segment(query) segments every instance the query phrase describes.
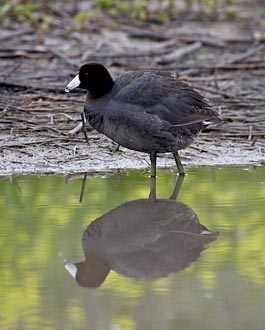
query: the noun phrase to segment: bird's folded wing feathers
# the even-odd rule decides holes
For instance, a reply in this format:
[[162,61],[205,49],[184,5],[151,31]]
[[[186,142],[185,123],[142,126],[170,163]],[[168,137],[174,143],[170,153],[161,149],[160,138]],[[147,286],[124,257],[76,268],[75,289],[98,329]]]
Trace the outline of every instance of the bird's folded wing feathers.
[[170,76],[166,77],[166,76],[153,73],[152,75],[143,75],[127,84],[126,87],[121,89],[115,96],[116,101],[124,103],[131,107],[135,106],[136,111],[140,111],[157,116],[162,120],[164,120],[174,125],[187,125],[197,123],[215,118],[220,118],[218,112],[212,108],[204,98],[197,92],[193,90],[190,86],[183,82],[174,79]]

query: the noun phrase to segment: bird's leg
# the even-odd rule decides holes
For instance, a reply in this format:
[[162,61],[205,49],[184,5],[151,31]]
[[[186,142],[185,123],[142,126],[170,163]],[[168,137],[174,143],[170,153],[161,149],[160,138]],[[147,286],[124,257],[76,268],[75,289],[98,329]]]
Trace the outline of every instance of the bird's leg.
[[151,178],[154,177],[156,177],[156,152],[150,152],[150,157],[151,165],[150,172]]
[[150,180],[150,187],[149,200],[150,202],[154,202],[156,199],[156,177],[151,177]]
[[172,194],[169,199],[176,200],[177,200],[178,195],[180,191],[181,187],[185,177],[184,175],[179,175],[177,178],[177,180],[175,184],[173,193]]
[[174,152],[173,154],[176,164],[179,174],[180,175],[184,175],[186,174],[183,166],[180,159],[178,152]]
[[87,177],[87,173],[85,173],[83,179],[80,193],[79,202],[82,203],[83,201],[83,199],[85,188]]
[[150,175],[151,176],[150,181],[150,189],[149,200],[151,201],[155,201],[156,199],[156,152],[151,152],[150,155],[151,164]]
[[113,154],[118,151],[119,151],[120,145],[121,144],[116,144],[115,142],[114,146],[111,146],[110,149],[111,153],[113,153]]

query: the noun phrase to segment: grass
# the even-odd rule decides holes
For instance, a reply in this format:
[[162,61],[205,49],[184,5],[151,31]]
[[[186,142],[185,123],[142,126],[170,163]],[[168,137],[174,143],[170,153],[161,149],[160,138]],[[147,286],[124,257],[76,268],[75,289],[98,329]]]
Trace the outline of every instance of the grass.
[[[134,1],[128,0],[90,0],[90,10],[85,11],[81,10],[76,13],[72,12],[74,23],[77,29],[82,29],[89,20],[105,15],[116,20],[124,19],[131,20],[147,21],[161,24],[166,23],[175,18],[183,10],[178,7],[179,2],[172,0],[138,0]],[[38,28],[47,28],[51,26],[52,22],[50,14],[54,8],[55,3],[57,10],[61,6],[70,13],[71,11],[70,6],[73,2],[69,0],[63,0],[52,3],[41,0],[36,1],[14,0],[8,1],[4,0],[0,0],[0,21],[7,19],[19,22],[26,22],[31,25]],[[234,0],[185,0],[185,10],[189,12],[205,13],[213,15],[217,15],[219,10],[228,17],[236,14],[235,6],[233,4]],[[77,9],[81,1],[76,0],[75,5]]]
[[3,21],[8,18],[13,21],[18,22],[26,22],[32,26],[37,28],[38,27],[46,28],[50,27],[51,23],[50,17],[42,13],[42,7],[40,3],[24,3],[24,1],[15,0],[5,3],[6,1],[0,0],[0,21]]

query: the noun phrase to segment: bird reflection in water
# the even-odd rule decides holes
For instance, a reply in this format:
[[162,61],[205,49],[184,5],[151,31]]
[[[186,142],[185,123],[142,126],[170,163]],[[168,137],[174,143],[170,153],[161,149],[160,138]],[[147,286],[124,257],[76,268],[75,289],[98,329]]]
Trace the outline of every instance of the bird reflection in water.
[[216,240],[218,233],[212,232],[199,223],[199,219],[193,210],[183,203],[176,201],[184,176],[179,176],[173,193],[169,199],[156,199],[155,188],[155,178],[151,184],[150,199],[142,199],[126,202],[93,221],[83,233],[82,245],[86,261],[75,263],[65,262],[65,267],[81,287],[98,287],[104,282],[111,269],[121,275],[135,279],[151,281],[162,277],[166,277],[171,273],[175,273],[187,267],[193,262],[197,260],[201,253],[210,242]]

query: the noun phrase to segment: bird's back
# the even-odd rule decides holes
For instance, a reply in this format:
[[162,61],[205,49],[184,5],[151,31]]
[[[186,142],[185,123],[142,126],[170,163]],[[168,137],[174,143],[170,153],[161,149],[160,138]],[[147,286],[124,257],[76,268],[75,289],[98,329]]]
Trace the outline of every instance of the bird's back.
[[163,72],[153,71],[138,71],[134,72],[129,72],[117,78],[111,91],[103,97],[97,100],[91,100],[88,95],[87,103],[85,107],[86,114],[91,125],[118,143],[130,149],[141,151],[149,152],[153,151],[160,152],[176,151],[187,147],[193,140],[202,127],[203,121],[218,118],[219,114],[213,109],[201,95],[185,83],[176,79],[171,75]]

